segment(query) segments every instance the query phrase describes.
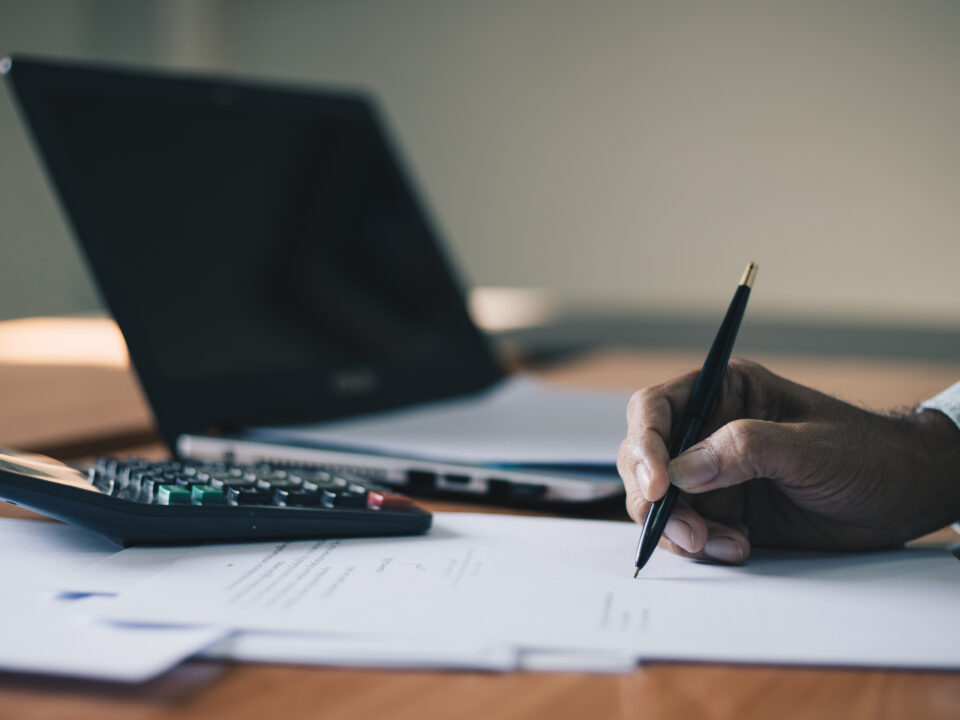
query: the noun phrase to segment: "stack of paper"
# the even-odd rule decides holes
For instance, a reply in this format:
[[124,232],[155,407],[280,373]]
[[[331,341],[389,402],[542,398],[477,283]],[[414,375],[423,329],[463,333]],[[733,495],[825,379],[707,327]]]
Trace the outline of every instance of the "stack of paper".
[[3,519],[0,523],[0,574],[6,582],[0,597],[0,669],[7,671],[64,675],[102,680],[143,681],[162,673],[221,638],[224,634],[219,628],[189,627],[120,626],[96,621],[74,605],[83,599],[74,597],[72,602],[50,596],[45,590],[61,583],[71,574],[115,553],[118,549],[115,544],[87,531],[56,523]]
[[[872,554],[756,554],[747,566],[736,568],[699,564],[658,551],[637,580],[631,578],[637,528],[627,523],[467,514],[436,514],[433,531],[421,537],[280,542],[170,549],[132,548],[117,552],[93,547],[81,572],[66,575],[67,561],[52,564],[31,587],[97,595],[78,602],[40,603],[23,592],[2,601],[39,625],[49,616],[130,644],[109,649],[115,668],[126,652],[148,652],[157,671],[175,659],[203,649],[208,656],[241,660],[356,666],[623,671],[646,659],[685,659],[730,662],[960,668],[960,634],[951,619],[960,585],[960,566],[950,552],[934,550],[904,550]],[[12,653],[0,659],[6,666],[43,670],[43,661],[30,663]],[[168,654],[154,652],[157,642],[140,643],[141,633],[169,640]],[[44,523],[62,533],[80,532]]]

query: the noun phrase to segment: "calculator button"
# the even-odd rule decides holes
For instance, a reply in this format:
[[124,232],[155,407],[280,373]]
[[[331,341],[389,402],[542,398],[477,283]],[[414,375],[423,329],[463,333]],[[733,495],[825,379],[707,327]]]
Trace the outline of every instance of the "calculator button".
[[386,491],[372,490],[367,494],[366,507],[373,510],[394,511],[408,511],[412,509],[413,503],[411,499],[403,495]]
[[338,493],[333,506],[340,508],[366,508],[367,504],[367,494],[366,490],[354,484],[352,488],[360,488],[358,492],[356,489],[348,489]]
[[212,477],[209,483],[211,486],[223,489],[225,492],[229,487],[251,489],[256,488],[256,482],[253,478],[249,479],[241,476],[227,476],[223,477]]
[[226,491],[226,500],[229,504],[236,505],[272,505],[272,491],[257,488],[235,487],[229,487]]
[[191,490],[191,502],[194,504],[207,505],[224,504],[225,500],[223,490],[209,485],[194,485]]
[[97,489],[106,494],[110,495],[113,491],[115,483],[115,479],[111,476],[98,472],[94,474],[92,483]]
[[341,486],[333,482],[328,475],[327,479],[320,480],[304,479],[300,489],[303,491],[319,494],[322,490],[330,490],[335,491],[339,490]]
[[321,497],[319,492],[311,492],[299,490],[293,490],[281,488],[274,489],[273,501],[275,505],[298,506],[315,506],[321,503]]
[[297,473],[302,478],[304,483],[316,483],[321,484],[331,482],[331,477],[330,473],[323,471],[302,471]]
[[163,484],[159,486],[157,493],[157,504],[163,505],[184,504],[189,504],[191,501],[191,492],[177,485]]
[[151,502],[155,497],[159,486],[165,482],[162,478],[152,475],[148,475],[141,478],[140,502]]
[[96,470],[105,475],[112,475],[116,470],[118,466],[118,461],[112,458],[102,457],[97,459],[95,466],[94,466]]
[[279,488],[294,489],[299,488],[302,481],[299,477],[291,476],[287,476],[285,472],[282,477],[276,474],[261,477],[256,481],[257,487],[266,490]]
[[335,507],[338,495],[335,491],[327,489],[321,492],[320,497],[320,503],[323,507],[331,509]]
[[141,489],[141,485],[143,473],[139,470],[133,470],[127,475],[127,479],[123,486],[118,496],[122,499],[135,502],[139,500]]

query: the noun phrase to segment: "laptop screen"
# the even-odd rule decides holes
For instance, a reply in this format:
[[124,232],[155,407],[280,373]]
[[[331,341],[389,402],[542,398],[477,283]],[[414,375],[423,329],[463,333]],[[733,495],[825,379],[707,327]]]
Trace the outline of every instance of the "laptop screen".
[[345,417],[480,390],[501,376],[486,342],[467,315],[460,288],[370,100],[355,94],[252,85],[223,80],[136,73],[13,58],[7,73],[104,297],[125,336],[134,363],[165,438],[171,442],[182,433],[229,431],[247,426]]

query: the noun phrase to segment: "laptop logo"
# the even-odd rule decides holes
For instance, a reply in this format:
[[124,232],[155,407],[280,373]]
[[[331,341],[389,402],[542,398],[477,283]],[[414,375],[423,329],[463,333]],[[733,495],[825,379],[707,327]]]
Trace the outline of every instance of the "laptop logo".
[[379,378],[375,371],[369,368],[356,368],[337,372],[330,376],[330,387],[335,394],[342,395],[362,395],[371,393],[378,389],[380,383]]

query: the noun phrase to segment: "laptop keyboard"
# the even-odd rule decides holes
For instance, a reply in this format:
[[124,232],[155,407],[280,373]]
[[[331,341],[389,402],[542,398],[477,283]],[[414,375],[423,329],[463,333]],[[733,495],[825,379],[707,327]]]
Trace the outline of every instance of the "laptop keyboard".
[[398,511],[410,511],[415,507],[410,499],[350,473],[325,471],[317,468],[261,463],[246,465],[169,461],[151,461],[135,458],[120,459],[100,457],[89,470],[89,480],[94,487],[104,493],[122,500],[150,505],[255,506]]

